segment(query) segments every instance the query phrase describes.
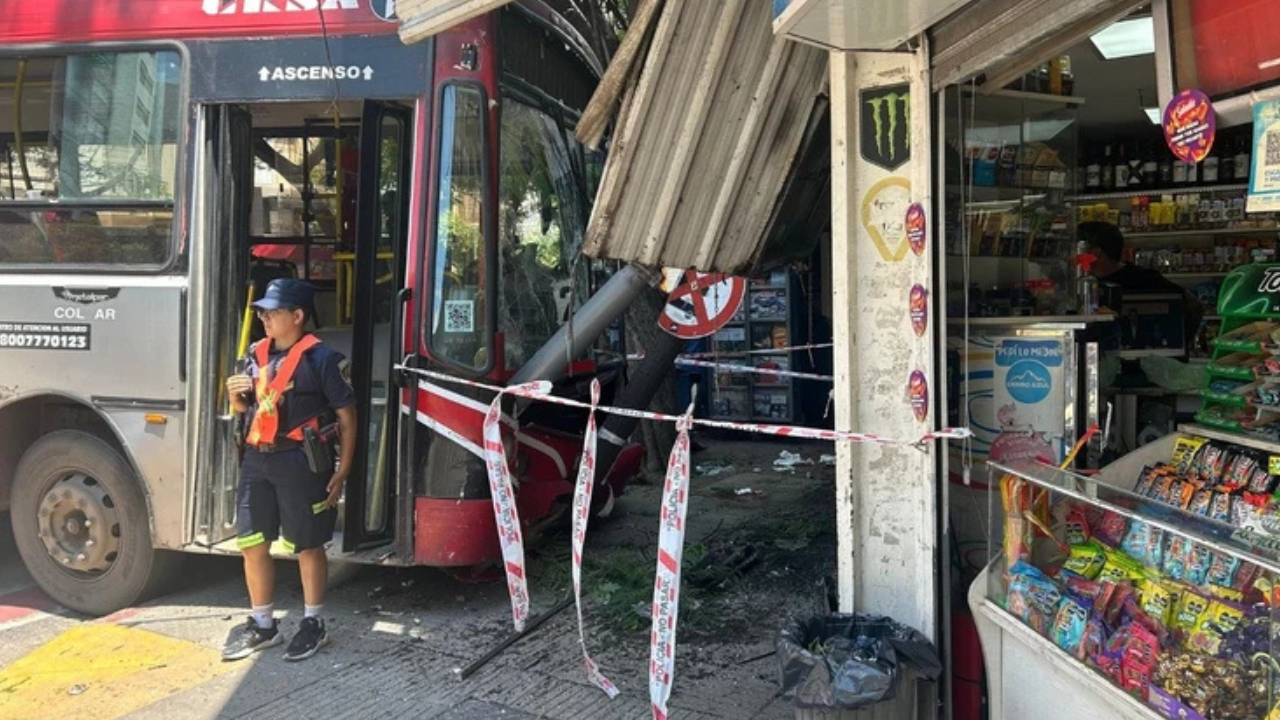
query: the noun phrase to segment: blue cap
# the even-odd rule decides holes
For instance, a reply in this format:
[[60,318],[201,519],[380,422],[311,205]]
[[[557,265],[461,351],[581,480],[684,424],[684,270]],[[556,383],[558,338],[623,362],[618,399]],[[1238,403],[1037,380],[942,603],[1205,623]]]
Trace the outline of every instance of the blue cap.
[[299,308],[310,309],[313,303],[315,288],[305,281],[288,278],[273,279],[268,285],[262,298],[254,302],[253,306],[260,309],[269,310],[281,308]]

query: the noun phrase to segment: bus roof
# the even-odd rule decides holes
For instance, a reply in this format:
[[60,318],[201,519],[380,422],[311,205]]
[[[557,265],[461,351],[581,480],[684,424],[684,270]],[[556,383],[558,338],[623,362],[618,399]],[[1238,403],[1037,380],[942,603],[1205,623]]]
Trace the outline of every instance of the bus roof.
[[386,34],[397,32],[397,23],[394,14],[395,0],[5,0],[5,12],[0,14],[0,45],[172,39],[320,35]]

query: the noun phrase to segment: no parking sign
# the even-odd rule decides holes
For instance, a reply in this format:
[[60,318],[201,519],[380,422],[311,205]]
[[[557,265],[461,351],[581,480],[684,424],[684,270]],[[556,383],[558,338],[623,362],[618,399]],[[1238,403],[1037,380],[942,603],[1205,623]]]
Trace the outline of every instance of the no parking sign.
[[662,288],[669,292],[668,302],[659,321],[664,331],[683,339],[694,339],[708,336],[727,324],[740,307],[745,294],[746,282],[743,278],[719,273],[703,273],[693,270],[665,269]]

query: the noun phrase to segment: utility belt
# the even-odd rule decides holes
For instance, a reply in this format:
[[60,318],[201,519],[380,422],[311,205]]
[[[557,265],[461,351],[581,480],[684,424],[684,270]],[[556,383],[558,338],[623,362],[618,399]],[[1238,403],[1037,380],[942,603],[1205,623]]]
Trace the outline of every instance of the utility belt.
[[[336,420],[332,420],[332,413],[324,413],[325,417],[310,418],[299,427],[272,443],[263,443],[248,446],[263,454],[273,454],[301,449],[306,457],[308,468],[313,474],[331,475],[335,469],[334,446],[339,438],[339,426]],[[321,424],[322,419],[331,420],[326,424]],[[291,437],[300,434],[302,439]]]

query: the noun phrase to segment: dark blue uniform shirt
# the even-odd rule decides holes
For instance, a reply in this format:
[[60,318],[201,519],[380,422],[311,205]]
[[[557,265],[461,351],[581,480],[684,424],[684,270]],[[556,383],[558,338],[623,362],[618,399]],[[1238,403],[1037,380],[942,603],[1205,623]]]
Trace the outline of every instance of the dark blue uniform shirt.
[[[356,399],[349,377],[345,356],[321,342],[305,353],[292,378],[291,388],[284,393],[277,410],[280,414],[279,439],[292,430],[329,409],[335,410],[354,405]],[[255,388],[261,371],[256,362],[254,349],[252,347],[247,357],[246,372],[253,380]],[[269,356],[269,363],[274,373],[284,361],[288,351],[278,351],[273,346]],[[256,408],[256,402],[249,415],[250,421]],[[272,342],[269,338],[259,342]]]

